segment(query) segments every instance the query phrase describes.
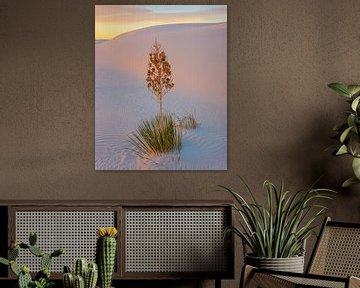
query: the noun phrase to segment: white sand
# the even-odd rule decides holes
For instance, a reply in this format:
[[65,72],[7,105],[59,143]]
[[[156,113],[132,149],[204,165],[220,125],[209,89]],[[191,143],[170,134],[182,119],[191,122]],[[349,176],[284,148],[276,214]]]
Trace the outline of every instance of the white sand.
[[[227,170],[227,32],[226,23],[219,24],[179,24],[156,26],[130,32],[119,36],[111,40],[95,44],[96,79],[95,136],[95,169],[101,170]],[[156,37],[166,53],[173,72],[175,86],[164,98],[164,110],[181,116],[189,112],[194,113],[202,125],[197,129],[184,131],[183,136],[183,148],[180,155],[180,159],[175,155],[152,157],[150,161],[139,158],[129,149],[128,136],[134,130],[141,121],[153,117],[158,111],[158,104],[146,86],[145,79],[148,56],[151,47]]]

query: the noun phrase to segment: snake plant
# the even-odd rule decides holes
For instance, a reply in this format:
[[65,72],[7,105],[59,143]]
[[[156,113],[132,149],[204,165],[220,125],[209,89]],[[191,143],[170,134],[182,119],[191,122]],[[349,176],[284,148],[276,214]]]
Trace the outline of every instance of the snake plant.
[[264,186],[267,196],[267,201],[266,205],[260,204],[247,184],[241,179],[245,187],[246,192],[252,201],[247,201],[244,197],[230,188],[219,185],[220,189],[229,192],[234,198],[236,203],[233,206],[240,216],[239,227],[228,227],[225,231],[225,235],[231,232],[240,237],[245,245],[247,245],[255,257],[278,258],[285,258],[297,256],[302,254],[304,241],[312,235],[316,226],[316,219],[323,214],[326,209],[324,205],[319,205],[318,200],[327,199],[331,199],[334,191],[327,189],[304,188],[295,193],[285,190],[282,182],[280,189],[268,180],[264,181]]

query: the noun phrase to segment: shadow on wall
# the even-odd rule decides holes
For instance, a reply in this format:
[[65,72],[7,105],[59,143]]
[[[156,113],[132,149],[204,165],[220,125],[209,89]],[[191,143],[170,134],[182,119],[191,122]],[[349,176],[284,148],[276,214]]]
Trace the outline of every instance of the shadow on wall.
[[[345,189],[341,187],[343,181],[352,176],[351,161],[350,157],[343,156],[341,157],[332,156],[333,146],[338,144],[338,140],[332,139],[333,134],[332,127],[338,122],[337,115],[331,114],[330,108],[326,109],[319,107],[309,112],[303,119],[297,120],[302,122],[294,123],[296,132],[294,137],[289,137],[287,142],[280,143],[276,146],[269,147],[268,160],[272,163],[289,163],[286,167],[292,167],[293,171],[283,171],[284,175],[280,175],[281,171],[275,169],[272,172],[284,177],[285,187],[293,192],[300,188],[314,183],[318,179],[316,187],[329,188],[338,192],[334,200],[326,200],[324,203],[328,209],[325,213],[324,217],[329,216],[336,221],[359,222],[360,214],[360,185],[356,185],[350,188]],[[315,243],[316,237],[311,237],[307,243],[306,263],[308,261]],[[338,115],[342,118],[342,108],[336,108]],[[322,221],[318,221],[317,225],[321,226]],[[278,176],[275,181],[281,181]],[[293,176],[298,174],[298,178]]]
[[[339,143],[339,140],[330,138],[334,135],[332,128],[336,123],[336,119],[329,121],[329,118],[323,115],[322,117],[314,117],[312,123],[321,123],[324,125],[317,125],[310,130],[311,132],[307,137],[308,141],[311,141],[316,148],[310,158],[311,160],[308,173],[305,174],[310,181],[318,176],[323,175],[317,186],[320,187],[330,188],[338,192],[333,201],[328,201],[327,203],[328,211],[325,213],[337,221],[358,222],[360,217],[360,200],[358,196],[360,195],[360,185],[355,185],[349,188],[341,188],[343,181],[353,176],[351,157],[345,156],[333,156],[332,154]],[[340,116],[343,111],[339,111]]]
[[[339,140],[333,137],[335,134],[332,128],[338,123],[343,121],[343,108],[336,109],[337,115],[331,117],[331,113],[318,115],[309,123],[320,123],[311,129],[306,140],[313,143],[314,151],[308,151],[312,154],[308,173],[304,174],[309,178],[309,184],[311,180],[323,175],[317,186],[332,189],[338,192],[333,201],[328,201],[328,211],[325,213],[337,221],[359,222],[360,214],[360,198],[358,197],[360,192],[360,185],[354,185],[348,188],[342,188],[341,186],[344,181],[353,175],[352,164],[352,160],[350,156],[334,156],[333,152],[339,145]],[[313,149],[310,144],[309,149]],[[339,116],[341,119],[339,122]]]
[[347,161],[346,157],[341,157],[333,156],[333,152],[338,144],[337,140],[333,139],[334,133],[332,128],[335,124],[336,119],[329,119],[326,114],[316,114],[309,122],[309,131],[308,135],[304,135],[304,142],[309,143],[306,148],[305,155],[309,155],[310,162],[309,169],[305,174],[308,179],[307,183],[311,183],[319,177],[321,178],[317,186],[333,189],[339,192],[343,190],[341,187],[342,182],[350,176],[352,172],[351,167],[351,162]]
[[[269,151],[269,155],[267,161],[271,163],[288,163],[292,171],[284,171],[284,175],[285,187],[291,190],[293,185],[297,189],[314,183],[318,180],[316,187],[333,189],[339,192],[349,191],[341,188],[341,183],[352,175],[351,163],[350,158],[346,157],[333,156],[332,153],[338,143],[335,139],[332,139],[333,133],[332,128],[335,124],[337,120],[336,118],[329,120],[329,112],[317,111],[312,111],[313,113],[309,112],[302,120],[302,122],[293,122],[295,132],[293,137],[288,137],[288,140],[281,143],[276,146],[268,147]],[[280,175],[281,171],[274,169],[275,175]],[[298,177],[290,177],[294,175],[298,175]],[[343,111],[339,111],[340,116]],[[286,183],[287,179],[290,182]]]

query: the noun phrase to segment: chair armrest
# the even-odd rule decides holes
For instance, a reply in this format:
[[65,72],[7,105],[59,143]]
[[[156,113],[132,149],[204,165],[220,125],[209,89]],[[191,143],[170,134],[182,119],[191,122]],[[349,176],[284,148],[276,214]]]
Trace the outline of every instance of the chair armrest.
[[240,287],[243,288],[259,288],[257,287],[266,288],[272,288],[276,287],[289,288],[296,288],[296,284],[284,279],[280,278],[268,273],[264,273],[259,269],[249,265],[245,265],[243,268],[242,273]]
[[349,279],[349,286],[347,287],[352,288],[360,288],[360,278],[352,276],[350,276]]
[[264,288],[281,287],[285,288],[300,287],[310,287],[337,288],[343,288],[347,287],[352,288],[360,288],[360,279],[355,277],[338,277],[310,274],[305,274],[289,272],[284,272],[261,269],[246,265],[243,269],[240,288],[251,288],[256,287]]
[[240,282],[240,288],[246,288],[253,274],[255,268],[249,265],[244,265],[242,269],[241,277]]

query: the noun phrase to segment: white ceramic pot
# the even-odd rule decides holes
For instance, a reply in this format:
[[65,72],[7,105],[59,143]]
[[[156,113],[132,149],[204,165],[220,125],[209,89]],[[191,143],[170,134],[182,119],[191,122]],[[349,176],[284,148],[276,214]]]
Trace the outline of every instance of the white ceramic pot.
[[271,258],[255,257],[250,255],[246,255],[245,259],[245,263],[252,266],[264,269],[266,269],[278,271],[282,271],[302,273],[304,272],[304,256],[298,256],[286,258]]

